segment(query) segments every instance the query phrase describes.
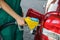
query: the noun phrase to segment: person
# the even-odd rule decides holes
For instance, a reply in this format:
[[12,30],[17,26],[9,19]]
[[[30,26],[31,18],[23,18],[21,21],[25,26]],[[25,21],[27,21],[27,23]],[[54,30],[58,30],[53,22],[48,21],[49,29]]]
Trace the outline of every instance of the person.
[[[22,7],[21,9],[20,4],[21,0],[0,0],[0,25],[2,25],[7,22],[16,21],[17,21],[18,25],[21,25],[21,26],[25,24],[24,21],[22,11]],[[17,25],[13,25],[11,26],[11,25],[1,31],[1,34],[3,38],[3,40],[23,40],[23,31],[19,31],[18,27],[17,26]]]
[[56,11],[57,9],[59,0],[48,0],[46,6],[45,13],[53,11]]

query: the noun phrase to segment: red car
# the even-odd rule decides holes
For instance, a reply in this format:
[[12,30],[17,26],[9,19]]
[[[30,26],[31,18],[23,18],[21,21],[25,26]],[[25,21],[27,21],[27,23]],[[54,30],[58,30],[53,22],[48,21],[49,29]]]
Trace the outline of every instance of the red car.
[[[37,18],[39,19],[40,26],[38,26],[36,31],[34,40],[43,40],[41,39],[46,40],[48,40],[48,38],[45,34],[44,36],[42,31],[44,30],[43,29],[43,28],[47,28],[46,29],[58,34],[60,34],[60,29],[59,31],[60,27],[60,12],[55,11],[47,13],[44,15],[32,9],[29,9],[27,13],[27,16]],[[55,22],[54,23],[54,21],[55,21]],[[50,37],[50,39],[51,39],[51,38]]]

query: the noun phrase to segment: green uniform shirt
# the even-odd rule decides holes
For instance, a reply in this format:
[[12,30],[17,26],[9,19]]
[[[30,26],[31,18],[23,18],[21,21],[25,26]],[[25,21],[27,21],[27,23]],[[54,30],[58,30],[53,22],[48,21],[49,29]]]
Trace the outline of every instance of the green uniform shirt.
[[[10,25],[10,26],[2,30],[1,32],[3,39],[4,40],[23,40],[23,31],[19,31],[18,27],[16,26],[18,25]],[[15,12],[21,16],[22,16],[22,10],[20,6],[20,4],[21,0],[5,0],[5,1]],[[1,25],[7,22],[14,21],[16,20],[13,18],[7,13],[2,9],[0,9],[0,25]]]

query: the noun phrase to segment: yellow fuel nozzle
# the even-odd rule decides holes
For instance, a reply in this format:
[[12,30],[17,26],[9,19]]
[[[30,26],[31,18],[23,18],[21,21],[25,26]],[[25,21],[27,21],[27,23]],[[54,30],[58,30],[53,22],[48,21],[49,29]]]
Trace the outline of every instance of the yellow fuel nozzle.
[[36,27],[38,26],[39,22],[40,21],[36,18],[33,18],[27,17],[26,16],[25,21],[27,24],[30,30],[32,30]]

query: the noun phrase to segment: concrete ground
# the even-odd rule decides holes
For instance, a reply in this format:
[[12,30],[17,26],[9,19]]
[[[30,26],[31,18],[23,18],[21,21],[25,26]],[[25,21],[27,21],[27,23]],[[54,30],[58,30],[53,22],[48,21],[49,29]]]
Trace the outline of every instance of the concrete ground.
[[23,39],[26,40],[34,40],[34,35],[30,33],[30,29],[29,31],[28,27],[24,27],[24,32]]

